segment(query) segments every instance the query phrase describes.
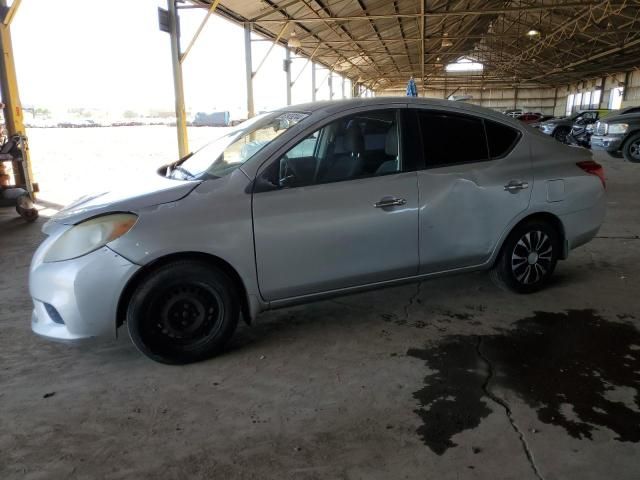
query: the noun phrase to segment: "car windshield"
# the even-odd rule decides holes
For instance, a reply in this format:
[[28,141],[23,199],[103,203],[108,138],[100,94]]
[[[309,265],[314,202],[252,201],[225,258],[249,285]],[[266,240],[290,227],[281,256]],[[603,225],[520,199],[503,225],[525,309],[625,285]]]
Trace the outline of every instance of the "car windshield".
[[202,178],[217,178],[227,175],[245,163],[257,153],[287,130],[308,116],[308,113],[290,112],[270,112],[258,116],[241,124],[221,137],[209,143],[167,169],[167,176],[174,179],[187,180]]

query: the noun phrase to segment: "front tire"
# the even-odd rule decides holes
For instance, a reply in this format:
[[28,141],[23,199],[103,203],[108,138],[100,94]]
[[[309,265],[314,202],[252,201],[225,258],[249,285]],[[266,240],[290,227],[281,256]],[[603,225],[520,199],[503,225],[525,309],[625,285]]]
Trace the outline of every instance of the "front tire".
[[126,318],[130,337],[137,348],[148,357],[159,362],[169,364],[186,364],[209,358],[219,353],[235,331],[239,315],[239,300],[234,284],[225,273],[204,263],[190,260],[179,260],[164,265],[151,273],[134,291],[128,306]]
[[640,132],[627,139],[629,140],[625,143],[623,149],[623,154],[625,159],[630,162],[636,163],[640,163]]
[[526,294],[538,291],[546,286],[553,273],[559,257],[561,248],[561,238],[556,229],[547,222],[532,220],[516,227],[511,233],[505,242],[496,263],[491,271],[491,278],[499,287],[518,293]]
[[564,144],[568,143],[567,142],[567,138],[570,131],[569,129],[560,127],[561,128],[557,128],[555,132],[553,133],[553,137],[560,142]]

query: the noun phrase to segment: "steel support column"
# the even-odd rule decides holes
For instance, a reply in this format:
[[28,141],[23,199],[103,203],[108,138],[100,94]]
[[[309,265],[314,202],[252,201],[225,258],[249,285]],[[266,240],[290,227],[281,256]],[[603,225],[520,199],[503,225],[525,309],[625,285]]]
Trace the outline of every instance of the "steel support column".
[[[4,110],[5,125],[9,136],[18,135],[26,139],[26,133],[23,121],[23,113],[20,100],[12,46],[10,26],[20,2],[15,0],[10,8],[5,0],[0,0],[0,6],[4,12],[0,28],[0,47],[1,51],[0,64],[0,88],[2,95],[2,101],[5,105]],[[25,185],[32,197],[34,192],[32,180],[33,178],[28,146],[26,141],[22,151],[22,156],[25,167],[27,178],[23,178],[16,164],[13,168],[16,184]]]
[[333,86],[333,72],[331,71],[330,70],[328,80],[328,84],[330,96],[330,100],[333,100],[334,93]]
[[251,26],[248,22],[244,24],[245,42],[245,65],[246,79],[247,113],[249,119],[255,115],[254,103],[253,80],[252,52],[251,35]]
[[315,102],[317,98],[316,76],[316,66],[315,62],[312,62],[312,76],[311,80],[312,88],[312,101]]
[[358,98],[361,96],[360,93],[360,87],[359,83],[355,82],[352,82],[352,98]]
[[600,93],[600,97],[598,107],[598,109],[602,108],[603,100],[604,102],[605,89],[607,77],[605,76],[601,78]]
[[292,62],[291,59],[291,53],[289,48],[285,48],[286,77],[286,97],[287,105],[292,105],[292,88],[291,67]]
[[176,0],[167,0],[168,7],[169,29],[171,48],[172,67],[174,83],[175,108],[179,158],[186,156],[189,152],[186,123],[186,117],[184,93],[183,74],[180,59],[181,55],[180,48],[180,36],[179,19],[176,4]]

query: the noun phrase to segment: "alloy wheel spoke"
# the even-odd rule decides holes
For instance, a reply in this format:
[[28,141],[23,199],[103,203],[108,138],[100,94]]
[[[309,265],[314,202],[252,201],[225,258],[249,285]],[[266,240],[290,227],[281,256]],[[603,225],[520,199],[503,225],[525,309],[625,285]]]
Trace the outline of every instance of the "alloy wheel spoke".
[[516,261],[512,261],[512,266],[514,270],[526,264],[527,263],[527,259],[521,259],[523,260]]

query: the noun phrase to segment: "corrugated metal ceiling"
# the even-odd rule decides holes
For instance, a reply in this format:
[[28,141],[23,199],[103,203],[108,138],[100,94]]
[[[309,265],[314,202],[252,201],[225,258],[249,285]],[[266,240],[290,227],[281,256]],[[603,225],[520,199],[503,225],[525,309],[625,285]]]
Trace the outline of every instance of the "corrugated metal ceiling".
[[[528,84],[558,85],[640,67],[640,2],[636,0],[615,1],[577,0],[441,0],[437,1],[413,0],[222,0],[215,12],[238,23],[249,23],[256,32],[274,40],[287,24],[280,42],[284,44],[294,29],[302,44],[298,52],[373,89],[382,90],[405,84],[410,75],[433,86],[449,85]],[[462,57],[467,57],[485,64],[484,72],[471,74],[447,73],[443,66]],[[213,0],[192,0],[206,8]],[[539,35],[526,35],[531,30],[539,31]]]

